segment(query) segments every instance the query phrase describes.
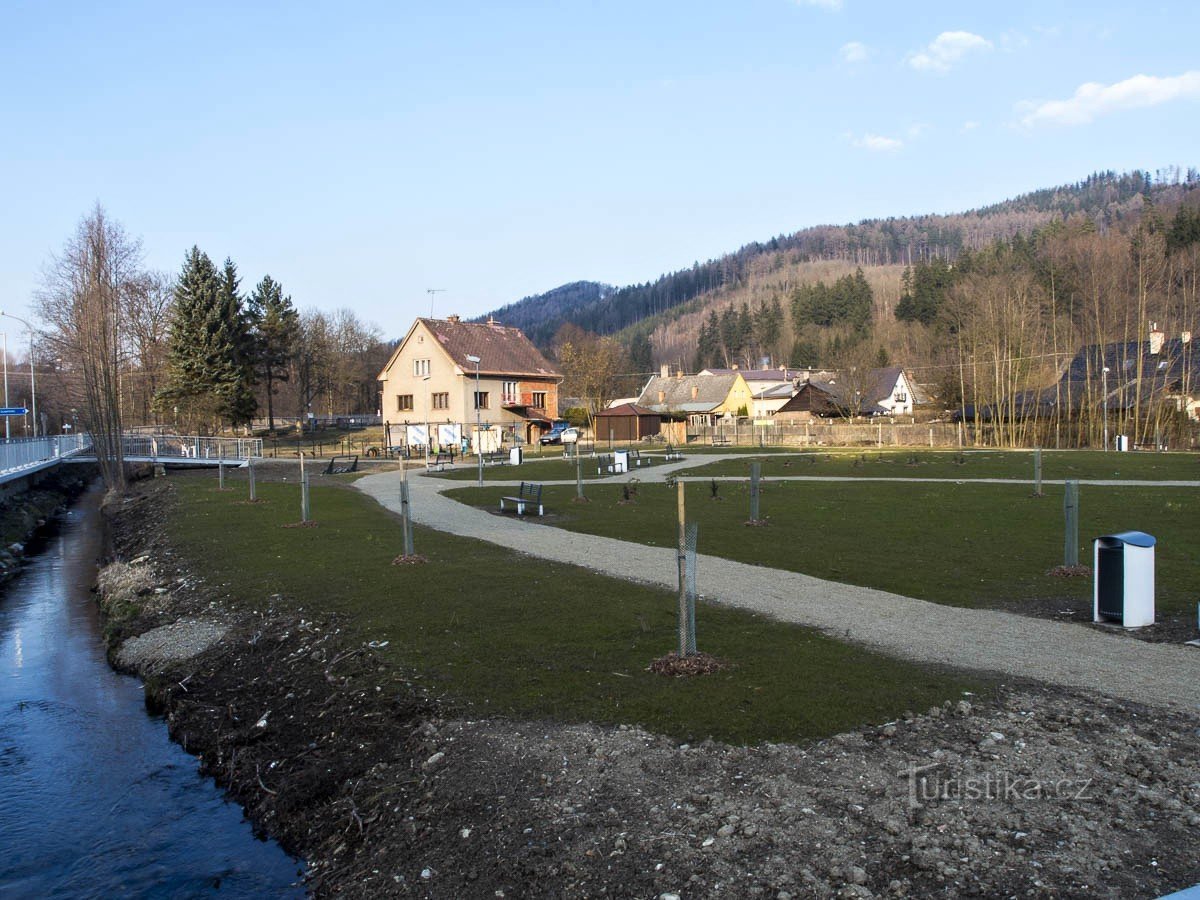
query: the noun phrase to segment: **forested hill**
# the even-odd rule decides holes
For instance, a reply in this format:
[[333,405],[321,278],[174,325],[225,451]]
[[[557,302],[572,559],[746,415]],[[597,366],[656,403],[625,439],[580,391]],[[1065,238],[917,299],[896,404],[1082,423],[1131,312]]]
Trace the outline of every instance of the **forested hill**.
[[904,264],[937,257],[952,260],[964,249],[979,250],[997,239],[1030,232],[1057,219],[1086,216],[1104,230],[1141,211],[1145,201],[1166,200],[1200,184],[1200,172],[1170,169],[1157,172],[1097,173],[1078,183],[1040,190],[964,213],[865,220],[857,224],[817,226],[744,246],[730,254],[646,282],[617,289],[593,282],[576,282],[512,303],[492,313],[502,323],[522,328],[540,347],[547,348],[561,325],[568,321],[596,334],[613,334],[649,317],[659,315],[711,291],[736,287],[750,272],[807,261],[840,260],[863,266]]

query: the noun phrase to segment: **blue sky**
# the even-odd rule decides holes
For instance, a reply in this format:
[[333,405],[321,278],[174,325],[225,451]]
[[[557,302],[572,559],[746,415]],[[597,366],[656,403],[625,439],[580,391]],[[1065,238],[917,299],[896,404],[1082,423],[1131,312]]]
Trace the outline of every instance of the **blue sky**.
[[0,2],[0,176],[5,214],[0,221],[0,308],[25,310],[45,262],[96,200],[144,242],[147,265],[175,272],[191,244],[238,263],[247,287],[270,272],[301,307],[352,308],[393,337],[430,308],[426,288],[441,288],[436,313],[472,315],[577,278],[629,284],[807,225],[968,208],[1104,170],[1200,165],[1200,4],[1060,3],[904,3],[851,0],[743,0],[723,2],[201,4]]

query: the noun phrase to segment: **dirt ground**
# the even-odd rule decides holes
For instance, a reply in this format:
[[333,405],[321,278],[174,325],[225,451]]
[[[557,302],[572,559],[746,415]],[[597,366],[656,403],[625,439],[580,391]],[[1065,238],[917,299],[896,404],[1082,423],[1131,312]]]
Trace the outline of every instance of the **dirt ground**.
[[640,729],[455,717],[422,692],[420,673],[387,668],[369,645],[352,643],[338,620],[309,614],[295,598],[275,596],[261,615],[232,610],[199,573],[181,570],[160,523],[173,498],[169,479],[140,482],[130,499],[108,506],[114,552],[135,574],[111,580],[105,599],[113,657],[124,640],[174,622],[201,622],[221,638],[198,655],[140,653],[124,657],[146,680],[148,705],[166,715],[171,732],[237,800],[257,826],[307,861],[313,894],[370,897],[849,897],[1066,896],[1153,897],[1200,881],[1200,719],[1027,685],[1013,686],[807,745],[685,745]]

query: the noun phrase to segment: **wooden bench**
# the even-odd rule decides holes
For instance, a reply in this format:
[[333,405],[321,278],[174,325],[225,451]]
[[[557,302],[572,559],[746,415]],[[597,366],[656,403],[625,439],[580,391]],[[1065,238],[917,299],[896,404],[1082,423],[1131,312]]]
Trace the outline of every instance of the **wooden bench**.
[[504,496],[500,498],[500,512],[506,511],[506,501],[515,505],[517,516],[524,515],[527,506],[536,507],[538,516],[545,514],[541,500],[542,485],[526,482],[521,482],[517,496]]
[[725,446],[730,444],[731,440],[728,436],[722,435],[716,435],[714,434],[711,439],[712,446]]
[[649,466],[652,462],[652,457],[643,457],[638,449],[630,449],[628,452],[628,459],[631,467],[640,467],[644,465]]
[[502,450],[496,450],[498,451],[486,452],[482,455],[485,465],[502,465],[507,463],[509,458],[508,454]]
[[665,461],[676,461],[684,459],[683,455],[679,449],[670,444],[667,444],[665,449],[666,451],[664,457]]
[[454,462],[453,454],[446,452],[439,452],[428,457],[426,462],[427,470],[440,472],[445,470],[446,466],[453,466]]

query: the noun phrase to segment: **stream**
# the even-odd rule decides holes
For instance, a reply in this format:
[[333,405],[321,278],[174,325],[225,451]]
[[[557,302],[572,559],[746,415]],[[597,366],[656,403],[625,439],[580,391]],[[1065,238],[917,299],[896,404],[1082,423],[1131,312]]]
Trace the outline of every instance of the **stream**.
[[98,507],[102,491],[94,488],[59,517],[49,536],[29,548],[31,558],[23,571],[0,590],[0,898],[51,897],[302,897],[301,865],[275,843],[258,840],[237,805],[227,800],[212,780],[199,775],[198,762],[170,740],[163,720],[146,713],[140,681],[113,671],[106,661],[97,606],[91,591],[103,545]]

